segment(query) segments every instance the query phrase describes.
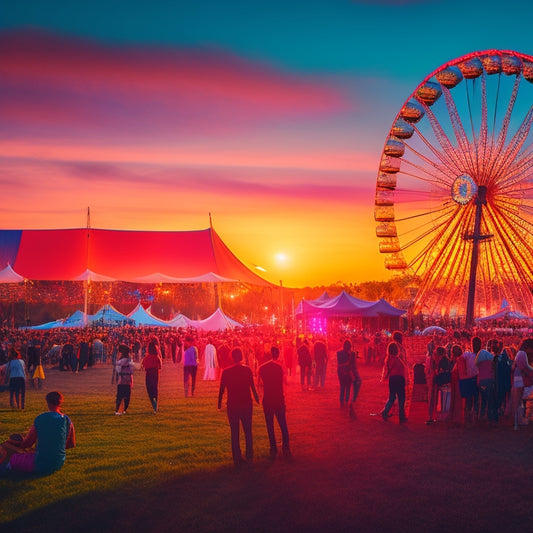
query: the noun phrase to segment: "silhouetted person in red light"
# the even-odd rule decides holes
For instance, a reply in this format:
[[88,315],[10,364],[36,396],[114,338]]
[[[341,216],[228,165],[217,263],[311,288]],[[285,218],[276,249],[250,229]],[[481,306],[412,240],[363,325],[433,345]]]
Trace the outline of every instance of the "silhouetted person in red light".
[[227,412],[231,433],[231,443],[233,460],[236,467],[242,466],[245,462],[242,457],[239,440],[240,424],[242,424],[245,440],[245,451],[246,461],[253,461],[252,417],[253,411],[252,393],[256,403],[259,403],[259,398],[254,384],[252,372],[250,368],[242,364],[243,354],[241,348],[234,348],[231,353],[234,365],[224,369],[221,376],[218,400],[218,409],[221,409],[224,392],[227,388]]
[[289,438],[289,434],[286,419],[286,410],[284,394],[284,386],[285,380],[284,371],[278,360],[280,352],[278,346],[272,346],[270,350],[272,359],[262,364],[259,368],[259,381],[263,386],[263,407],[265,419],[270,445],[270,456],[273,460],[277,454],[277,446],[274,428],[274,416],[278,422],[282,436],[282,449],[284,456],[290,457]]

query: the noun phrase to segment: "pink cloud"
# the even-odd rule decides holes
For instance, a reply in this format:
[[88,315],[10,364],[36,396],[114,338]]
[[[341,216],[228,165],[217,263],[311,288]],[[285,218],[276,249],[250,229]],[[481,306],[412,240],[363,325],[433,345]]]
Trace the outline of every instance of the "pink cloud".
[[267,65],[253,63],[220,51],[208,50],[178,50],[158,48],[133,48],[105,46],[93,42],[32,31],[0,33],[0,88],[2,92],[0,108],[3,118],[16,123],[39,123],[57,128],[58,124],[69,125],[82,131],[88,127],[126,129],[125,136],[137,127],[142,133],[153,128],[163,132],[219,131],[251,125],[258,121],[273,122],[298,117],[328,116],[354,107],[338,90],[321,80],[281,72]]

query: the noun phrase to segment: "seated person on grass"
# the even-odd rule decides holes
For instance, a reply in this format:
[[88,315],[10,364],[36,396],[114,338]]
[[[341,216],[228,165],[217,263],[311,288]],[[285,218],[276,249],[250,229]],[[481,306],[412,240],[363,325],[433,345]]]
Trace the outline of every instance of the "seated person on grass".
[[[63,397],[60,392],[53,392],[46,394],[46,400],[49,410],[36,417],[32,426],[25,437],[15,434],[1,444],[0,453],[0,460],[3,464],[2,469],[7,471],[32,472],[43,474],[50,474],[60,469],[65,461],[65,449],[75,447],[75,432],[74,427],[68,416],[62,414],[60,410]],[[30,449],[36,443],[35,449]]]

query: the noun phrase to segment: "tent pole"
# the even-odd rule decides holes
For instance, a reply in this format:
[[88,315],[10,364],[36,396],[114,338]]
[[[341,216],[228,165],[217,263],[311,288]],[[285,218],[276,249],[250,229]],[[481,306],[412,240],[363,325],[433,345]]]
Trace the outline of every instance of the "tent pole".
[[284,332],[285,328],[284,306],[283,291],[283,284],[281,279],[279,283],[280,289],[280,319],[281,331]]
[[83,325],[86,326],[87,324],[88,303],[88,290],[89,280],[87,279],[85,280],[84,281],[84,294],[85,292],[84,299],[84,312]]
[[[89,270],[89,243],[91,223],[90,222],[90,208],[88,205],[87,210],[87,237],[86,260],[86,269]],[[84,281],[85,287],[84,285],[85,290],[84,309],[83,327],[87,325],[88,301],[89,279],[87,276],[87,280]]]

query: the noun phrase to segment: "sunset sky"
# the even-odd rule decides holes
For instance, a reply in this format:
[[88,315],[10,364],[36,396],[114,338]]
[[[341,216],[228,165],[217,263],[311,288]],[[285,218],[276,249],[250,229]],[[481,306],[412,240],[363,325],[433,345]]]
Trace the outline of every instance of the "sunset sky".
[[203,229],[209,226],[209,212],[218,235],[247,266],[261,265],[268,280],[294,286],[389,279],[377,243],[373,213],[374,187],[381,151],[393,118],[422,79],[445,62],[472,51],[499,48],[533,54],[530,26],[533,10],[529,2],[386,0],[349,1],[333,0],[142,2],[117,0],[109,2],[19,1],[4,5],[0,14],[0,228],[7,229],[85,227],[87,206],[91,211],[91,225],[96,228],[163,230]]

